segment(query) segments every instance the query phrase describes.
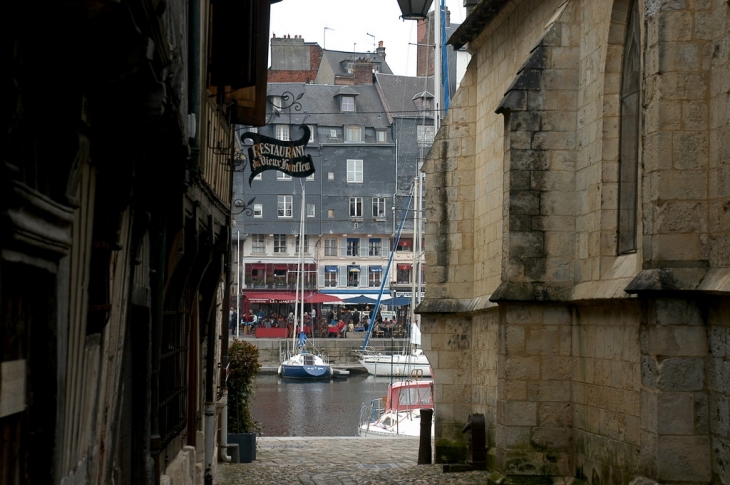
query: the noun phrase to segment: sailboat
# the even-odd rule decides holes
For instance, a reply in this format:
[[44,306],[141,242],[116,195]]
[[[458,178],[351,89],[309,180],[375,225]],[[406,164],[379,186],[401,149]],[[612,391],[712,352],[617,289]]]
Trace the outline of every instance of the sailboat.
[[297,318],[304,315],[304,252],[305,190],[304,184],[302,184],[302,199],[300,221],[299,254],[298,270],[295,297],[295,306],[294,319],[295,329],[293,336],[291,350],[286,353],[277,372],[284,378],[313,380],[328,379],[334,374],[331,365],[325,357],[321,355],[312,347],[308,351],[306,347],[307,339],[304,329],[304,318]]
[[[362,348],[358,351],[360,364],[365,367],[370,375],[379,376],[398,376],[419,378],[432,376],[432,369],[426,356],[419,347],[421,334],[413,312],[411,316],[410,349],[403,349],[398,353],[386,353],[368,348],[367,345],[374,326],[374,321],[380,305],[392,262],[412,197],[411,192],[395,240],[381,283],[380,291],[374,309],[370,314],[370,322]],[[422,189],[422,182],[419,177],[414,185],[417,193],[417,200],[420,200],[420,193]],[[420,250],[416,250],[414,257],[415,267],[419,267]],[[419,220],[416,224],[417,248],[420,248]],[[416,303],[415,297],[416,292],[414,287],[411,309],[412,313]],[[416,277],[420,282],[420,272],[417,272]],[[418,209],[415,217],[420,217]]]

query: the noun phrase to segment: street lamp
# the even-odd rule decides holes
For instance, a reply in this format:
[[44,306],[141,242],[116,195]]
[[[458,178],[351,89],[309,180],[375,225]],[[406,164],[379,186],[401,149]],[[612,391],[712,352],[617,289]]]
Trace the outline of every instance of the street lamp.
[[433,0],[397,0],[402,13],[401,18],[405,20],[415,20],[426,19]]

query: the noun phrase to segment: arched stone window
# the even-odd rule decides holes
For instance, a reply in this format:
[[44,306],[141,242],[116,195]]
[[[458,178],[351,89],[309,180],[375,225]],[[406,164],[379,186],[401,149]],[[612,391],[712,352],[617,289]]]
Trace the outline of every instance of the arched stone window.
[[634,0],[629,10],[629,16],[624,51],[621,81],[620,106],[619,192],[618,229],[618,254],[634,252],[637,248],[638,177],[639,142],[640,130],[640,61],[641,55],[639,2]]

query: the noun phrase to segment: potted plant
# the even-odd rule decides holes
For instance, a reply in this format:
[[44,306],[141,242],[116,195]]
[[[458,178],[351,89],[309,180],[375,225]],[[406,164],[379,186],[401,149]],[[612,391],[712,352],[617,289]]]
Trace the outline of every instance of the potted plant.
[[266,281],[268,288],[273,288],[274,283],[274,279],[273,276],[268,276],[266,280]]
[[260,430],[260,426],[252,417],[250,411],[250,400],[253,394],[255,377],[260,367],[259,360],[259,352],[257,347],[243,340],[233,340],[229,348],[229,373],[227,381],[228,393],[228,410],[229,418],[228,423],[229,429],[228,442],[239,444],[239,455],[241,463],[249,463],[256,458],[256,432]]

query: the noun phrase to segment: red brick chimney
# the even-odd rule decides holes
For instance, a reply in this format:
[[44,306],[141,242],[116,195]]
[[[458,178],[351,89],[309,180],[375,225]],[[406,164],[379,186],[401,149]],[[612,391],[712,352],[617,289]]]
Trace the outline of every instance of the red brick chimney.
[[372,84],[373,70],[372,63],[367,59],[360,58],[355,61],[353,68],[354,78],[354,84]]
[[383,41],[379,41],[378,44],[378,48],[376,49],[376,53],[382,56],[383,58],[384,59],[386,55],[385,52],[385,48],[383,45]]

